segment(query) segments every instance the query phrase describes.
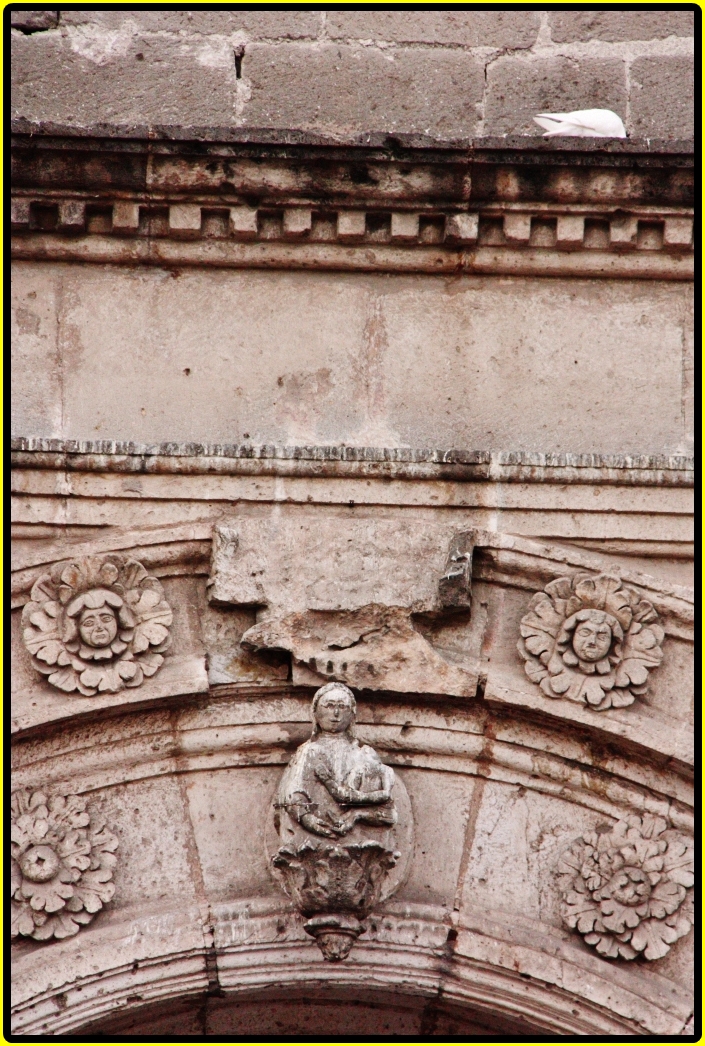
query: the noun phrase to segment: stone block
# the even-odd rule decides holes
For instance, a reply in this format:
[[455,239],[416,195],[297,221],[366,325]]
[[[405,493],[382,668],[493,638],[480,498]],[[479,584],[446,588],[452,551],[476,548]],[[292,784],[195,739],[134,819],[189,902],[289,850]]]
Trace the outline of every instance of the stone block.
[[[155,267],[132,270],[45,262],[30,276],[38,301],[17,301],[22,307],[46,313],[46,325],[36,339],[32,317],[15,343],[19,354],[28,353],[27,365],[14,366],[13,432],[48,437],[225,442],[250,438],[256,443],[483,448],[629,454],[678,453],[683,437],[681,406],[683,324],[686,320],[682,284],[661,282],[455,276],[451,282],[419,276],[183,269],[177,280]],[[52,375],[57,363],[57,324],[64,363],[62,384]],[[32,272],[32,265],[19,261],[14,272],[16,281]],[[63,414],[46,406],[60,401],[63,388]],[[63,296],[63,313],[57,314],[56,290]],[[592,411],[585,412],[587,389]]]
[[30,220],[30,201],[25,198],[11,198],[11,227],[12,231],[19,231],[28,229]]
[[524,245],[528,244],[531,233],[531,215],[520,213],[507,213],[504,218],[504,234],[506,241],[510,244],[519,244]]
[[51,10],[11,10],[11,28],[20,30],[25,33],[32,33],[54,28],[58,25],[59,12]]
[[142,32],[153,33],[170,33],[229,36],[238,33],[254,39],[291,39],[316,38],[319,31],[321,16],[318,12],[308,11],[222,10],[218,11],[198,10],[155,10],[131,8],[126,10],[106,10],[86,9],[66,10],[61,12],[61,23],[65,26],[88,26],[109,30],[119,29],[127,24]]
[[[110,911],[128,910],[148,902],[156,909],[168,902],[177,890],[184,906],[194,901],[196,885],[193,880],[190,853],[194,845],[187,807],[177,778],[163,776],[125,784],[106,790],[101,807],[108,824],[114,826],[119,840],[118,852],[119,858],[114,872],[115,894],[110,904]],[[169,847],[164,846],[164,836],[169,837]]]
[[532,117],[542,112],[564,112],[584,108],[588,98],[591,107],[611,109],[621,115],[625,114],[627,100],[625,68],[623,61],[609,58],[583,57],[577,59],[558,57],[513,56],[501,57],[487,67],[487,96],[485,110],[484,133],[490,135],[513,134],[536,134],[540,132]]
[[620,218],[615,218],[610,221],[610,243],[615,246],[636,246],[638,226],[638,221],[636,217],[631,216]]
[[177,37],[137,35],[129,26],[125,30],[75,31],[66,35],[55,33],[38,33],[27,36],[12,34],[12,57],[14,80],[11,114],[38,120],[48,120],[83,125],[95,123],[143,123],[184,124],[193,126],[232,125],[235,121],[236,74],[231,43],[224,38],[216,47],[200,36],[187,41]]
[[279,897],[286,903],[269,871],[268,856],[264,843],[264,826],[270,816],[270,809],[283,768],[275,767],[247,767],[187,776],[185,787],[205,892],[209,901],[231,901],[243,898],[270,896]]
[[192,204],[179,204],[170,206],[169,211],[169,229],[172,234],[182,238],[195,238],[201,234],[201,206]]
[[476,243],[478,235],[479,215],[475,214],[458,214],[452,215],[446,219],[445,226],[445,238],[451,242],[456,242],[460,244],[472,244]]
[[251,85],[251,98],[245,109],[247,122],[252,126],[318,128],[332,132],[379,130],[428,133],[442,137],[470,136],[475,132],[484,86],[484,67],[481,60],[461,51],[410,49],[385,52],[375,49],[343,45],[298,46],[283,44],[277,47],[255,44],[248,51],[244,66]]
[[[428,613],[438,608],[438,582],[444,571],[449,545],[449,532],[439,523],[408,525],[394,521],[320,518],[312,525],[303,520],[274,524],[264,520],[240,519],[236,526],[215,527],[209,600],[217,605],[266,606],[278,612],[324,611],[361,611],[374,604]],[[321,571],[320,548],[325,544],[335,551],[329,567]],[[296,561],[297,569],[291,572],[286,565]],[[339,651],[347,647],[341,640]]]
[[585,227],[585,220],[583,216],[579,215],[562,215],[557,217],[556,228],[556,243],[558,247],[582,246],[583,242]]
[[56,320],[57,288],[55,280],[31,265],[21,263],[14,266],[11,287],[11,337],[13,349],[13,365],[11,369],[11,421],[12,433],[44,427],[49,432],[58,434],[60,430],[61,400],[60,362],[58,355]]
[[361,211],[344,211],[338,213],[337,222],[337,231],[338,239],[344,242],[360,240],[364,237],[366,229],[365,212]]
[[283,234],[286,239],[297,239],[306,235],[310,232],[312,225],[312,213],[310,209],[304,208],[285,208],[282,221]]
[[694,15],[692,11],[670,10],[663,8],[651,10],[590,10],[586,11],[548,10],[548,17],[552,40],[558,43],[578,41],[601,40],[611,42],[652,40],[671,36],[692,37],[694,33]]
[[59,203],[58,214],[58,229],[65,231],[81,231],[85,228],[86,218],[86,206],[84,201],[76,200],[64,200]]
[[257,209],[244,206],[238,207],[230,208],[229,224],[231,233],[239,238],[246,239],[255,239],[258,230],[257,213]]
[[112,227],[114,231],[125,232],[136,232],[139,226],[139,204],[128,201],[118,201],[113,205],[112,220]]
[[430,772],[410,768],[396,771],[403,780],[411,799],[414,811],[414,854],[408,879],[397,896],[398,901],[442,906],[449,910],[453,909],[465,844],[465,833],[469,809],[478,790],[477,779],[469,776]]
[[694,61],[692,57],[682,56],[639,57],[631,64],[630,125],[627,129],[631,135],[662,138],[688,138],[694,135],[694,108],[695,86]]
[[691,245],[693,234],[693,219],[688,217],[684,218],[672,217],[674,218],[666,218],[664,222],[663,241],[664,246],[669,247],[680,247],[685,248]]
[[408,9],[403,11],[358,11],[332,10],[327,13],[326,32],[332,38],[379,40],[400,43],[457,44],[474,47],[517,48],[531,47],[536,39],[540,23],[540,13],[531,11],[476,11],[449,10],[441,11]]
[[391,238],[393,242],[415,242],[418,240],[420,223],[418,214],[398,213],[393,213],[391,217]]

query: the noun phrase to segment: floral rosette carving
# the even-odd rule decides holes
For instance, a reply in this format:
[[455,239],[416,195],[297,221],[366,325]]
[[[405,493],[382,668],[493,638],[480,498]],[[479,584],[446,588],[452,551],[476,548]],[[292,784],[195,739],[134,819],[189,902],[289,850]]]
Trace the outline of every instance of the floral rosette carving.
[[525,672],[549,698],[563,698],[587,705],[596,711],[631,705],[636,697],[646,692],[649,671],[661,664],[664,630],[657,622],[657,615],[653,605],[614,576],[578,574],[552,581],[531,599],[528,611],[521,620],[518,650],[525,662]]
[[558,865],[558,883],[563,897],[562,916],[569,927],[574,928],[604,957],[631,960],[642,954],[647,960],[656,960],[666,955],[675,941],[688,933],[693,922],[692,893],[687,892],[694,882],[694,855],[692,842],[669,828],[662,818],[646,816],[631,823],[621,820],[614,825],[585,834],[564,853]]
[[49,684],[68,692],[76,691],[85,696],[139,686],[145,677],[153,676],[164,662],[163,654],[170,644],[169,629],[174,618],[159,581],[149,575],[141,564],[117,554],[59,564],[36,581],[22,615],[24,643],[32,656],[33,666],[48,677]]
[[73,936],[112,898],[114,891],[112,879],[118,841],[97,815],[86,810],[86,800],[76,795],[48,797],[40,792],[16,792],[11,799],[11,935],[13,939],[20,935],[40,940]]

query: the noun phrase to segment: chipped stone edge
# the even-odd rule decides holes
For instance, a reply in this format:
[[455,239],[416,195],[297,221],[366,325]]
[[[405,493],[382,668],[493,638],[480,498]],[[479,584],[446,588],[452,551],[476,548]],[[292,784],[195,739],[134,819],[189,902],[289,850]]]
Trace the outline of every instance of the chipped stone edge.
[[462,481],[596,483],[623,485],[692,487],[694,483],[694,457],[678,455],[624,455],[552,453],[516,451],[474,451],[455,448],[448,449],[364,447],[344,445],[307,445],[297,446],[179,442],[143,444],[130,441],[94,440],[70,440],[30,437],[11,438],[11,462],[15,468],[52,470],[178,474],[236,473],[247,472],[310,475],[364,473],[377,473],[408,479],[451,479]]

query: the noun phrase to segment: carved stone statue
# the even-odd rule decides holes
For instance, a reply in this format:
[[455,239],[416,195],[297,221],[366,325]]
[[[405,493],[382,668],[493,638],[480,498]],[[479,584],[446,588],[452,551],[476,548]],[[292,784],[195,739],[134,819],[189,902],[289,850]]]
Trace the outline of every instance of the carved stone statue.
[[305,930],[315,937],[327,961],[339,961],[347,957],[356,938],[365,930],[364,918],[380,899],[385,879],[402,855],[394,846],[399,816],[395,799],[399,787],[392,769],[382,763],[372,747],[360,743],[353,732],[357,706],[352,692],[343,684],[332,682],[317,690],[312,703],[313,731],[310,739],[299,747],[282,777],[275,805],[275,822],[281,845],[272,860],[276,876],[307,919]]
[[22,615],[24,642],[38,671],[47,676],[50,684],[64,691],[76,691],[85,696],[139,686],[144,678],[155,674],[163,662],[163,652],[169,647],[172,612],[158,580],[150,576],[140,563],[112,553],[103,556],[59,564],[36,581]]
[[646,692],[649,671],[658,666],[663,658],[661,646],[664,636],[653,605],[614,576],[577,574],[552,581],[531,599],[528,613],[522,618],[519,652],[525,662],[526,673],[548,697],[563,698],[585,704],[597,711],[631,705],[636,697]]

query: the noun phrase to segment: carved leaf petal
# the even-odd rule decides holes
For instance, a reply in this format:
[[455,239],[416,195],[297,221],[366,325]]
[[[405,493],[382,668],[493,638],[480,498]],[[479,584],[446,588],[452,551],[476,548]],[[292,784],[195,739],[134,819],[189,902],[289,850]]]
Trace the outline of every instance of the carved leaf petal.
[[53,934],[57,939],[61,939],[75,935],[79,930],[81,925],[85,925],[91,921],[93,916],[86,912],[69,912],[64,910],[55,917],[55,924],[53,930]]
[[21,889],[22,896],[28,899],[32,908],[38,910],[44,909],[48,912],[55,912],[63,907],[66,899],[73,895],[74,889],[72,884],[61,880],[60,873],[46,883],[38,883],[24,880]]
[[76,896],[81,900],[86,911],[94,914],[101,909],[104,903],[108,902],[113,897],[115,888],[114,883],[102,881],[95,877],[105,873],[99,872],[86,872],[75,888]]
[[111,585],[114,584],[118,577],[118,569],[113,562],[106,561],[101,566],[99,572],[99,578],[101,582],[107,585]]
[[23,637],[28,650],[38,659],[49,665],[55,665],[64,648],[55,631],[52,635],[38,634],[29,628],[24,631]]
[[58,597],[57,589],[49,574],[44,574],[33,585],[30,596],[31,603],[43,605],[49,602],[56,601]]
[[[632,691],[625,689],[621,689],[617,686],[610,692],[611,704],[614,707],[627,707],[636,701]],[[619,679],[619,671],[617,674],[617,679]]]
[[84,832],[78,830],[68,831],[56,848],[66,867],[87,870],[90,865],[90,855],[91,845]]
[[18,903],[12,900],[11,905],[11,938],[14,939],[19,935],[28,936],[32,935],[35,928],[35,925],[31,910],[26,903]]
[[661,958],[669,952],[670,946],[680,936],[674,927],[669,926],[666,922],[654,919],[645,919],[632,934],[631,943],[636,950],[642,952],[649,961]]
[[660,919],[675,912],[685,897],[685,887],[673,882],[661,881],[653,890],[649,899],[649,914],[653,917]]
[[77,674],[73,667],[64,667],[48,676],[48,680],[51,684],[64,691],[70,692],[76,689],[78,685],[78,679]]
[[84,687],[95,692],[102,680],[104,670],[96,668],[87,668],[81,673],[80,680]]
[[685,887],[691,887],[694,882],[694,855],[692,846],[689,841],[681,839],[671,841],[663,859],[663,866],[671,881]]
[[618,943],[611,935],[595,933],[590,933],[585,936],[585,942],[595,947],[600,954],[607,958],[614,958],[618,957],[619,951]]
[[171,616],[168,617],[164,616],[164,623],[160,623],[160,620],[156,618],[138,623],[135,629],[135,635],[133,643],[133,650],[136,654],[147,650],[150,644],[155,646],[164,641],[168,635],[168,630],[166,626],[171,623]]
[[165,659],[161,654],[153,652],[149,652],[140,657],[139,664],[145,676],[150,677],[154,675]]
[[126,680],[133,679],[138,670],[137,664],[133,661],[124,660],[117,663],[116,668],[117,672],[121,679]]
[[614,677],[604,677],[592,676],[585,678],[583,686],[583,692],[586,702],[592,706],[597,706],[602,704],[605,696],[605,691],[611,689],[611,683]]

